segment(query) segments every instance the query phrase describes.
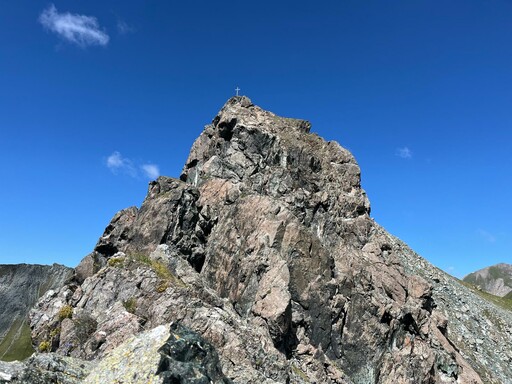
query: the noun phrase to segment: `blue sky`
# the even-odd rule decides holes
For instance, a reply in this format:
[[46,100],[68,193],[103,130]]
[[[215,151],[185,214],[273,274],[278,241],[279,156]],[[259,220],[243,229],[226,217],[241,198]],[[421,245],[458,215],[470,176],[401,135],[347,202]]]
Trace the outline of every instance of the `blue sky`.
[[372,203],[372,216],[382,225],[436,265],[458,276],[497,262],[512,262],[511,194],[512,136],[512,4],[509,0],[395,1],[264,1],[254,2],[232,1],[58,1],[10,0],[2,2],[0,18],[0,202],[0,263],[62,263],[74,267],[91,249],[116,211],[143,202],[149,180],[159,174],[178,177],[193,141],[238,86],[257,104],[280,115],[310,119],[313,131],[330,140],[336,140],[353,152],[362,169],[362,183]]

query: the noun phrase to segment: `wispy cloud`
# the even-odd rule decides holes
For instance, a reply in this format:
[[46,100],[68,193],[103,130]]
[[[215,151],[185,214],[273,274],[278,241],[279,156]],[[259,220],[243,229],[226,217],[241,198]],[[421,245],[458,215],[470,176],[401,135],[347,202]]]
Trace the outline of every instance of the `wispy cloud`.
[[136,178],[142,176],[151,179],[155,179],[159,177],[160,173],[159,166],[155,164],[145,163],[147,164],[138,165],[130,159],[122,156],[120,152],[116,151],[106,158],[106,166],[110,169],[113,174],[124,174]]
[[100,28],[98,21],[95,17],[68,13],[59,13],[53,4],[42,12],[39,18],[39,22],[50,31],[55,33],[64,40],[77,45],[83,48],[93,45],[97,45],[104,46],[108,44],[110,38],[106,32]]
[[123,157],[120,152],[116,151],[107,158],[106,164],[109,169],[115,174],[123,173],[129,175],[133,177],[137,177],[137,170],[133,163],[130,159]]
[[135,29],[127,23],[124,21],[120,19],[118,19],[117,24],[117,30],[120,35],[124,35],[135,32]]
[[413,153],[412,152],[408,147],[405,147],[401,148],[397,148],[395,155],[404,159],[408,159],[412,158]]
[[485,240],[490,243],[495,243],[497,239],[496,236],[489,232],[483,229],[478,229],[477,232],[477,234],[483,238]]
[[145,164],[141,166],[142,171],[144,172],[147,177],[151,179],[155,179],[159,177],[160,175],[160,171],[158,166],[154,164]]

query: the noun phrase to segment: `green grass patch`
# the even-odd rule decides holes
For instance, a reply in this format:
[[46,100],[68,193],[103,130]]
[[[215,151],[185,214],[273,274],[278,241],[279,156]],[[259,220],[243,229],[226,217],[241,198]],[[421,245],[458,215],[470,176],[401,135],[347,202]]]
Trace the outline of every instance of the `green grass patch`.
[[63,319],[70,318],[71,320],[73,313],[73,308],[69,305],[63,305],[65,306],[61,307],[58,313],[58,317],[60,321],[65,320]]
[[512,291],[510,292],[506,295],[503,297],[503,298],[507,300],[511,300],[512,302]]
[[30,328],[23,319],[17,319],[13,324],[3,339],[0,343],[0,360],[7,361],[23,360],[31,355],[34,351],[32,344]]
[[122,302],[124,307],[125,308],[127,312],[134,314],[136,312],[137,306],[137,299],[132,297],[127,300]]
[[43,353],[52,351],[51,350],[51,345],[50,341],[45,340],[40,343],[38,347],[39,352]]
[[291,366],[292,370],[297,376],[301,377],[302,380],[309,383],[310,381],[307,375],[298,367],[293,364]]
[[462,280],[459,280],[460,283],[465,286],[471,290],[476,294],[482,298],[508,311],[512,311],[512,296],[509,294],[504,297],[495,296],[480,289],[474,285],[470,283],[466,282]]
[[139,253],[133,253],[135,254],[130,254],[129,257],[131,260],[144,264],[149,265],[151,264],[151,260],[149,256],[145,254]]
[[108,265],[112,267],[119,267],[123,266],[125,259],[124,257],[120,256],[118,257],[112,257],[109,259],[108,260]]
[[164,293],[162,292],[166,291],[169,286],[169,282],[166,280],[162,280],[157,286],[155,290],[159,293]]
[[134,254],[129,256],[130,259],[136,262],[149,266],[157,275],[161,280],[157,287],[155,288],[157,292],[163,292],[169,287],[169,283],[183,288],[187,288],[187,284],[184,283],[179,277],[175,276],[169,268],[164,262],[156,260],[152,260],[149,256],[142,254]]

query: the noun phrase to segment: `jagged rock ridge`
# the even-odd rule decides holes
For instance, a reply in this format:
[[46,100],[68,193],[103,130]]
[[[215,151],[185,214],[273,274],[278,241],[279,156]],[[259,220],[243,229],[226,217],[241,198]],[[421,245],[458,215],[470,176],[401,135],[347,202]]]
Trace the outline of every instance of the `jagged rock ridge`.
[[[133,206],[116,214],[93,251],[76,269],[75,281],[41,299],[31,314],[32,333],[36,345],[46,342],[54,352],[78,358],[108,362],[114,356],[131,356],[139,342],[130,337],[165,324],[179,322],[215,348],[223,376],[236,383],[461,383],[504,382],[512,376],[506,350],[502,356],[503,364],[477,363],[478,354],[467,353],[465,340],[456,340],[447,321],[459,310],[443,300],[456,301],[435,290],[442,278],[430,271],[431,266],[370,219],[370,203],[360,185],[360,170],[353,156],[335,142],[328,142],[309,132],[311,124],[302,120],[281,118],[256,106],[246,97],[232,97],[194,143],[180,180],[162,177],[150,184],[148,194],[139,210]],[[94,373],[95,380],[134,382],[113,373],[106,362],[104,370]],[[474,334],[486,342],[496,335],[474,329]],[[509,330],[498,333],[505,341],[511,339]],[[446,277],[445,285],[450,289],[458,284]],[[161,376],[152,376],[152,382],[165,382]],[[178,367],[168,363],[169,376]],[[498,310],[492,313],[501,318],[508,316]],[[493,361],[488,348],[483,356]]]
[[496,265],[484,268],[468,275],[464,277],[463,281],[477,286],[481,289],[491,294],[502,297],[512,292],[512,265],[503,263],[501,263]]
[[51,266],[42,265],[15,264],[17,265],[0,265],[0,360],[9,361],[28,357],[33,351],[30,338],[30,330],[28,324],[28,314],[30,309],[45,292],[49,290],[60,289],[73,274],[72,269],[61,265],[55,264]]

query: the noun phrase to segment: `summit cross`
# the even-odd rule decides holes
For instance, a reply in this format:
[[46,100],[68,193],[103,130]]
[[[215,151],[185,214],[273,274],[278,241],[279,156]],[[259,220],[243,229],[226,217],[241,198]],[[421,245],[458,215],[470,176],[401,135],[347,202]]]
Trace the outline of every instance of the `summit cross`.
[[239,96],[240,87],[239,89],[238,85],[235,89],[236,93],[236,96]]

